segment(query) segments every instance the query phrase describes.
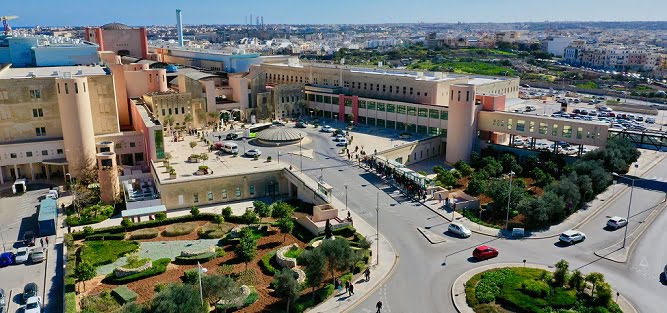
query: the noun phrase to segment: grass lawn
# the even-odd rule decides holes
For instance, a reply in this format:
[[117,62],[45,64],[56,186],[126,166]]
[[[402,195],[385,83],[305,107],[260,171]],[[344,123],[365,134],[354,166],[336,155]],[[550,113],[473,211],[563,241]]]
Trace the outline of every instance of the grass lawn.
[[588,89],[598,89],[598,85],[595,82],[589,81],[588,82],[576,85],[577,88]]
[[95,204],[82,209],[80,213],[78,213],[73,209],[67,209],[67,217],[66,219],[67,225],[72,226],[86,225],[98,223],[105,220],[109,218],[113,215],[114,211],[113,205]]
[[128,253],[131,253],[137,251],[139,247],[138,243],[134,241],[116,240],[110,240],[106,241],[86,241],[81,251],[81,259],[88,262],[94,266],[109,264]]
[[453,61],[435,62],[429,61],[418,62],[412,64],[407,68],[415,70],[442,71],[446,72],[463,73],[496,76],[503,76],[506,74],[509,76],[515,76],[517,75],[516,71],[511,68],[498,65],[492,63],[477,61]]
[[305,250],[301,249],[289,249],[283,254],[287,257],[291,258],[295,258],[295,259]]

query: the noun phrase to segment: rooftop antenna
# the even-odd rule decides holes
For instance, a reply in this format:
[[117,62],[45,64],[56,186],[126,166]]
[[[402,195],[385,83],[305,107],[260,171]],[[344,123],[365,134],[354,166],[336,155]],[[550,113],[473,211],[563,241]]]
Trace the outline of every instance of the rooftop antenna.
[[12,29],[11,28],[7,21],[10,20],[12,20],[18,18],[18,16],[1,16],[0,19],[2,21],[4,29],[4,34],[8,36]]

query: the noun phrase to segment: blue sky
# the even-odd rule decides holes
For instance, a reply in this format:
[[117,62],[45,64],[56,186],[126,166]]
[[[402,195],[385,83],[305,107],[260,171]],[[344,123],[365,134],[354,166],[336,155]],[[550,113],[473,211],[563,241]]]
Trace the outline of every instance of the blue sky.
[[269,0],[240,1],[236,0],[116,0],[112,1],[80,0],[2,0],[0,14],[21,16],[11,24],[16,26],[51,25],[99,25],[111,22],[119,22],[131,25],[163,25],[175,23],[175,8],[183,9],[184,24],[240,24],[250,14],[264,16],[265,23],[317,24],[326,23],[347,23],[362,24],[375,23],[456,22],[519,22],[564,21],[662,21],[667,20],[667,0],[473,0],[469,1],[435,0]]

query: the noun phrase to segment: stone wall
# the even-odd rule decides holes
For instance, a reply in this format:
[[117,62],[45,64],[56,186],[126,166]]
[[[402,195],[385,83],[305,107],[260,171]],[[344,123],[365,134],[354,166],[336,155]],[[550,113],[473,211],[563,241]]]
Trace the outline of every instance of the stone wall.
[[152,262],[150,259],[147,263],[137,268],[128,269],[123,267],[119,267],[115,269],[113,273],[115,277],[119,278],[131,275],[145,271],[152,267]]

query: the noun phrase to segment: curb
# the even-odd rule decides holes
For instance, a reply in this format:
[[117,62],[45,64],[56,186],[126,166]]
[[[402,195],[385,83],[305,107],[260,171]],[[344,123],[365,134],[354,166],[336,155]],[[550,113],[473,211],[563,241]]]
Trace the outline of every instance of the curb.
[[[436,241],[429,236],[430,235],[425,232],[432,232],[420,227],[417,227],[418,232],[421,233],[424,238],[432,244],[438,244],[446,242],[447,240],[444,239],[444,237],[438,241]],[[435,237],[435,234],[434,235]]]
[[[497,263],[493,264],[489,264],[480,266],[469,270],[458,276],[450,288],[451,292],[450,291],[451,298],[457,313],[474,313],[473,309],[468,306],[465,293],[465,287],[463,290],[463,294],[458,294],[454,292],[457,285],[465,285],[461,281],[464,277],[467,281],[474,275],[488,270],[506,267],[522,267],[537,268],[553,272],[556,268],[540,264],[507,263]],[[624,313],[640,313],[624,296],[620,295],[617,300],[618,305]],[[462,295],[464,300],[457,301]],[[613,288],[612,293],[616,291]]]

